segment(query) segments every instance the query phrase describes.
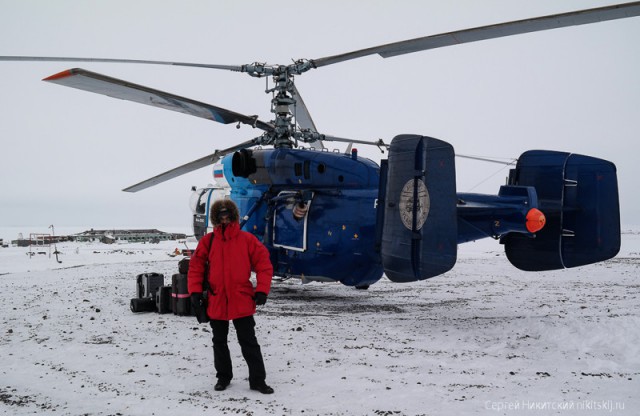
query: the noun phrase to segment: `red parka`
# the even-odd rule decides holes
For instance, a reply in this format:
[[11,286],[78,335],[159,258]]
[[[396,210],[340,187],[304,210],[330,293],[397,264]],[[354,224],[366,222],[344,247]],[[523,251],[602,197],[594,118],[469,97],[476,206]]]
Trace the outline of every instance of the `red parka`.
[[[200,241],[190,261],[188,275],[188,293],[201,292],[206,260],[208,256],[210,265],[208,278],[210,289],[208,299],[207,314],[211,319],[220,320],[231,320],[253,315],[257,311],[254,299],[255,292],[262,292],[269,295],[273,271],[269,253],[265,246],[252,234],[241,230],[237,222],[232,222],[226,226],[223,233],[222,225],[214,229],[213,246],[210,251],[211,234],[205,235]],[[250,279],[252,270],[256,273],[257,286],[254,288]]]

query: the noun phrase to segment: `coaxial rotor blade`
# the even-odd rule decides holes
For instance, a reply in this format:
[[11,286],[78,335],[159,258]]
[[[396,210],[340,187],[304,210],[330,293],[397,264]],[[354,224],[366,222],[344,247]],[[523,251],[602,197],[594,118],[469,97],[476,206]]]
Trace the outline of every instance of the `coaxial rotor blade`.
[[271,131],[275,128],[269,123],[258,120],[257,116],[249,116],[237,113],[223,108],[200,102],[143,86],[81,69],[75,68],[56,74],[44,79],[46,81],[91,92],[162,108],[207,119],[225,124],[239,122],[267,131]]
[[450,32],[387,44],[346,53],[312,60],[313,66],[320,67],[375,54],[386,58],[436,48],[520,34],[599,22],[632,17],[640,15],[640,1],[621,4],[546,16]]
[[[290,106],[290,110],[295,115],[297,124],[301,129],[305,129],[315,133],[317,132],[317,129],[309,111],[306,105],[295,84],[293,84],[293,92],[292,90],[293,97],[296,101],[295,108],[291,108],[294,106]],[[324,149],[324,145],[321,140],[319,142],[320,148]]]
[[320,135],[320,138],[317,140],[326,141],[333,141],[349,143],[354,143],[377,146],[381,148],[383,147],[388,148],[389,146],[380,139],[376,141],[368,141],[358,140],[343,138],[327,135]]
[[[313,132],[317,132],[317,129],[313,121],[309,111],[297,88],[294,83],[293,88],[293,97],[296,101],[296,106],[295,110],[296,120],[301,129],[307,129]],[[291,108],[292,112],[293,114],[293,108]]]
[[216,150],[214,153],[180,166],[123,189],[126,192],[136,192],[150,187],[201,168],[214,164],[223,157],[228,154],[244,148],[256,145],[258,141],[257,139],[253,139],[222,150]]
[[32,61],[55,62],[89,62],[112,63],[152,64],[155,65],[166,65],[192,67],[227,70],[239,72],[243,72],[243,67],[236,65],[227,65],[205,64],[196,63],[176,62],[165,61],[143,60],[121,59],[99,58],[65,57],[48,57],[26,56],[0,56],[0,61]]

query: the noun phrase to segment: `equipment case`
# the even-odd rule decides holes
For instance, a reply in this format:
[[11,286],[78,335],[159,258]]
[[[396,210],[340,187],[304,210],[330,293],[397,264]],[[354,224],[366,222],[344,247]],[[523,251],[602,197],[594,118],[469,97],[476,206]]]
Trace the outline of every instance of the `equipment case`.
[[172,286],[162,286],[158,288],[155,296],[155,300],[157,312],[161,314],[172,312]]
[[171,294],[172,298],[172,310],[174,314],[181,315],[188,315],[191,313],[190,308],[190,296],[188,292],[187,275],[179,273],[172,275],[172,290]]
[[155,294],[159,287],[164,286],[164,275],[159,273],[143,273],[136,276],[137,288],[137,298],[155,298]]

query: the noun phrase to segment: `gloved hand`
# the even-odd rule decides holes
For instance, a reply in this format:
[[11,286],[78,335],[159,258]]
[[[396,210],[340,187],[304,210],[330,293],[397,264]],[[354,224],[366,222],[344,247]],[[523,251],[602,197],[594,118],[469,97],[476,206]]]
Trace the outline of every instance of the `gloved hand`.
[[201,292],[196,292],[191,294],[190,298],[191,302],[191,306],[193,314],[195,315],[199,323],[205,323],[209,322],[209,318],[207,314],[206,301]]
[[202,293],[198,292],[195,292],[191,294],[191,306],[193,306],[195,308],[200,308],[202,305]]
[[265,304],[267,300],[267,296],[265,293],[261,292],[256,292],[254,298],[256,305],[260,306]]
[[199,311],[203,304],[203,297],[202,293],[198,292],[193,292],[190,297],[191,303],[192,308],[196,311]]

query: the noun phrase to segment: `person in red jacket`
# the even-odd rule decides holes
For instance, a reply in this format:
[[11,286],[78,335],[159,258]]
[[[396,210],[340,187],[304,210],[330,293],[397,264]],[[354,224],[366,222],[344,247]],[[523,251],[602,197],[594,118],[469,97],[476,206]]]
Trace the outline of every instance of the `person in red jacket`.
[[[217,391],[225,390],[233,378],[232,364],[227,341],[229,329],[229,321],[233,321],[243,356],[249,368],[249,381],[251,390],[257,390],[264,394],[270,394],[275,391],[265,383],[266,373],[260,347],[254,333],[256,305],[264,305],[270,290],[273,271],[268,250],[253,234],[241,230],[239,224],[239,212],[237,206],[230,200],[216,200],[211,210],[211,219],[215,232],[206,235],[201,239],[190,261],[188,275],[188,288],[193,306],[198,308],[201,303],[204,277],[208,279],[209,289],[207,304],[207,313],[213,333],[213,348],[217,382],[213,388]],[[252,270],[256,273],[257,284],[255,289],[250,279]],[[207,259],[209,263],[209,276],[204,276]]]

